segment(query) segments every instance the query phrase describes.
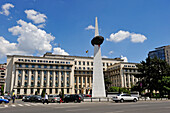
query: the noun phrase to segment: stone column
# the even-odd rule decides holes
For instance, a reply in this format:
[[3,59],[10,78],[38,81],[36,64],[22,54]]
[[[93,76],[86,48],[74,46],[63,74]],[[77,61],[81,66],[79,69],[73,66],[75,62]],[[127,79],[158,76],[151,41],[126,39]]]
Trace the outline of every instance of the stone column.
[[123,74],[122,76],[121,74],[121,87],[125,87],[124,84]]
[[134,81],[134,75],[131,75],[132,79],[132,84],[134,85],[135,84]]
[[129,89],[131,87],[130,80],[130,75],[128,73],[128,81]]
[[64,72],[64,93],[68,92],[67,91],[67,74],[68,73]]
[[31,77],[32,73],[31,70],[29,70],[28,75],[28,87],[32,86],[31,85]]
[[40,84],[41,89],[42,88],[44,83],[44,71],[41,71],[41,76],[40,81],[41,79]]
[[35,72],[34,83],[34,87],[37,87],[38,73],[37,69]]
[[89,87],[92,87],[92,77],[90,75],[89,80]]
[[61,72],[59,72],[58,81],[58,88],[59,86],[58,91],[60,94],[61,90]]
[[79,76],[77,76],[77,94],[79,94]]
[[45,87],[49,88],[50,78],[50,73],[51,72],[47,71],[47,77],[46,82],[47,80],[47,86]]
[[[16,70],[16,74],[15,74],[15,87],[17,87],[18,86],[18,70]],[[17,93],[15,93],[16,95]],[[17,91],[16,91],[17,92]]]
[[127,87],[126,82],[126,74],[124,74],[124,87],[126,88]]
[[85,76],[85,87],[87,90],[87,76]]
[[55,94],[55,82],[56,74],[54,70],[53,72],[52,85],[52,94]]
[[22,71],[22,74],[21,78],[22,76],[21,80],[22,78],[21,83],[21,87],[24,87],[25,77],[25,70]]

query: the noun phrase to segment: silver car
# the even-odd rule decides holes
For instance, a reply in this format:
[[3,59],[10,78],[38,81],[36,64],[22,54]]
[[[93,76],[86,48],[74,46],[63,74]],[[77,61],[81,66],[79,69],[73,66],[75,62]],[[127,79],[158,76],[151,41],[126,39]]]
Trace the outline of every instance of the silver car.
[[56,102],[60,102],[60,96],[58,95],[48,95],[48,101],[53,103]]

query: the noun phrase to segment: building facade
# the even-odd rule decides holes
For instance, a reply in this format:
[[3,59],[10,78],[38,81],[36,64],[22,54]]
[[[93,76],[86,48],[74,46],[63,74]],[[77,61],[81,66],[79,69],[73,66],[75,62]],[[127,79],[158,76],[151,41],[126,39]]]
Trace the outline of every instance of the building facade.
[[139,74],[138,70],[137,66],[136,68],[137,63],[130,63],[124,62],[120,62],[108,67],[106,74],[107,78],[109,78],[111,81],[113,83],[109,86],[112,86],[124,88],[131,88],[133,84],[134,86],[136,83],[137,81],[138,83],[138,78],[136,78],[133,76]]
[[5,88],[5,84],[6,72],[6,63],[2,64],[0,64],[0,87],[4,86]]
[[170,63],[170,45],[166,46],[164,46],[156,48],[155,49],[154,51],[150,51],[148,55],[150,58],[154,58],[156,55],[156,57],[166,61],[169,65]]
[[[6,91],[11,93],[12,92],[13,92],[17,95],[26,95],[35,94],[36,91],[40,95],[43,89],[49,94],[58,94],[62,91],[64,91],[64,94],[89,94],[92,88],[93,78],[93,57],[68,56],[60,55],[55,55],[50,53],[46,53],[43,57],[30,56],[14,55],[8,55],[7,58],[7,66]],[[103,58],[102,60],[104,73],[106,72],[108,66],[114,65],[116,63],[123,62],[123,60],[119,59],[120,58],[116,59]]]

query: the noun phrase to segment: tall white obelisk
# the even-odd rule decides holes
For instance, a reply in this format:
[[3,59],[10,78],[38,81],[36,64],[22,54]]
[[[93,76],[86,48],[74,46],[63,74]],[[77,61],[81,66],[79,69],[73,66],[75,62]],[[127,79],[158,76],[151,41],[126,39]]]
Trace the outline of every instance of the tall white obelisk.
[[94,56],[93,71],[93,80],[92,93],[92,97],[106,97],[105,87],[104,82],[103,65],[102,64],[101,49],[100,45],[103,43],[104,39],[102,36],[99,36],[98,28],[98,24],[97,17],[95,19],[95,36],[92,40],[91,42],[94,47]]

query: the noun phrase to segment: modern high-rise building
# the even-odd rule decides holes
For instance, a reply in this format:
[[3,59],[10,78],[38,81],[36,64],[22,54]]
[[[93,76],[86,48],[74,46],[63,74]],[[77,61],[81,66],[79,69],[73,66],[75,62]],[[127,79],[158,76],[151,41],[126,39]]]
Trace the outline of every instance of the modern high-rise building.
[[170,63],[170,45],[166,46],[164,46],[156,48],[155,49],[155,50],[149,52],[148,56],[151,58],[154,58],[156,55],[156,57],[166,61],[169,65]]
[[[64,91],[64,94],[89,94],[92,88],[93,80],[93,57],[70,56],[62,55],[56,55],[51,53],[47,53],[43,55],[45,56],[40,57],[34,56],[12,55],[8,55],[7,58],[7,70],[6,87],[6,91],[10,93],[14,92],[17,95],[26,95],[35,94],[36,91],[40,95],[43,89],[49,94],[58,94],[62,91]],[[102,58],[103,68],[103,72],[105,73],[108,67],[113,65],[116,63],[124,62],[119,58],[112,59],[110,58]]]

